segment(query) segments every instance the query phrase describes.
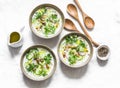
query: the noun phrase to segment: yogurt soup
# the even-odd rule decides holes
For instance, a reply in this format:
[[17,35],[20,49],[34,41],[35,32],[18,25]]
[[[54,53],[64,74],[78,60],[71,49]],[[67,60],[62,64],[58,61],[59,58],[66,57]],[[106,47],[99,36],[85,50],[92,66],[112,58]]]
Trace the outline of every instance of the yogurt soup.
[[63,62],[68,65],[73,67],[77,67],[88,60],[90,56],[91,51],[90,53],[90,47],[88,43],[85,39],[78,35],[74,34],[70,35],[68,35],[64,38],[60,44],[59,49],[59,54]]
[[27,73],[29,76],[35,79],[44,79],[44,77],[49,76],[47,75],[51,74],[52,71],[54,66],[54,59],[52,54],[47,50],[43,48],[32,48],[34,49],[30,49],[25,55],[23,61],[23,68]]
[[61,29],[62,23],[62,19],[60,14],[58,13],[60,12],[58,12],[54,9],[50,7],[43,7],[39,9],[33,14],[32,19],[32,27],[35,31],[36,32],[42,37],[44,37],[48,38],[53,36],[57,34]]

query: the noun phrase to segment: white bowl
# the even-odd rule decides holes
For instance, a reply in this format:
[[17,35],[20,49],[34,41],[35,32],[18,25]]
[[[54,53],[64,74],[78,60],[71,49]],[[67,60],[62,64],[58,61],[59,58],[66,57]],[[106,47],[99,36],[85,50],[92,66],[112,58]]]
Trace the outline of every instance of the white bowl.
[[[54,73],[56,69],[57,63],[56,57],[55,56],[52,50],[46,46],[42,45],[36,45],[32,46],[26,49],[22,55],[21,57],[20,66],[23,73],[26,77],[34,81],[42,81],[47,79],[51,77]],[[54,65],[50,73],[46,76],[42,78],[39,78],[31,76],[25,69],[23,65],[24,59],[24,57],[29,50],[34,48],[42,48],[47,50],[51,53],[53,57]]]
[[[66,35],[61,39],[59,44],[58,47],[58,55],[61,61],[67,66],[73,68],[79,68],[84,66],[88,64],[90,61],[93,55],[93,47],[91,41],[84,35],[80,33],[72,32],[74,33],[70,33]],[[62,42],[65,38],[66,36],[73,35],[73,34],[77,35],[81,37],[86,40],[88,44],[90,49],[90,53],[88,58],[87,59],[80,62],[79,64],[75,65],[71,65],[65,62],[61,56],[60,51],[59,53],[60,47],[60,46]]]
[[[96,51],[97,55],[97,57],[98,59],[103,60],[103,61],[108,60],[108,59],[110,55],[110,48],[106,45],[101,45],[99,46],[98,47]],[[108,49],[108,52],[106,56],[104,57],[99,56],[98,51],[100,48],[101,48],[104,47]]]
[[[64,16],[62,12],[57,6],[50,4],[42,4],[34,8],[30,15],[29,20],[29,24],[30,28],[35,35],[41,38],[48,39],[53,38],[59,35],[62,31],[64,27]],[[61,24],[59,30],[58,28],[58,32],[57,30],[56,33],[51,36],[46,37],[42,35],[38,32],[32,27],[32,18],[34,14],[38,9],[42,8],[43,7],[49,7],[56,10],[60,15],[61,17]]]

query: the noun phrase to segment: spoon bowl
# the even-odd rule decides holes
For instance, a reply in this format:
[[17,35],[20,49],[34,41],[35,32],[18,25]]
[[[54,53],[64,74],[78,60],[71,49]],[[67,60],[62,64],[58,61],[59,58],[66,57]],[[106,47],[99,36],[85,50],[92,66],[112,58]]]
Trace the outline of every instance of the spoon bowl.
[[92,18],[88,16],[84,18],[84,23],[87,29],[88,28],[90,30],[92,30],[94,27],[95,23],[92,19]]
[[78,19],[78,12],[76,7],[74,7],[76,6],[72,4],[68,4],[67,9],[67,11],[73,18]]
[[65,21],[64,28],[69,31],[78,31],[79,32],[76,27],[74,23],[69,19],[65,19]]

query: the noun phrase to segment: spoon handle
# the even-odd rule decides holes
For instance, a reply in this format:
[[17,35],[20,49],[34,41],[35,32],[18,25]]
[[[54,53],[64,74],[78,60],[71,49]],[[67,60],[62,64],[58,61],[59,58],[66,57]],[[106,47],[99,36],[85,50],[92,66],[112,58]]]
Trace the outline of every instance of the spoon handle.
[[94,45],[94,46],[98,47],[99,45],[99,44],[92,40],[91,36],[89,34],[85,29],[79,19],[77,19],[77,20],[81,27],[86,36],[89,38]]
[[83,11],[81,6],[78,0],[74,0],[81,12],[83,16],[86,15]]
[[91,40],[95,47],[98,47],[99,45],[99,44],[95,42],[95,41],[91,39]]

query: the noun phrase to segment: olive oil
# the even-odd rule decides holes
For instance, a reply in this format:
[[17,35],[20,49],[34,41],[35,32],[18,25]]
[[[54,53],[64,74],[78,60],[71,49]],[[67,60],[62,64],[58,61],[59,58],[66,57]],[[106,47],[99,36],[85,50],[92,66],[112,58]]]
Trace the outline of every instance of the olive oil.
[[10,43],[14,43],[18,41],[19,41],[20,37],[20,34],[17,32],[12,32],[10,35]]

